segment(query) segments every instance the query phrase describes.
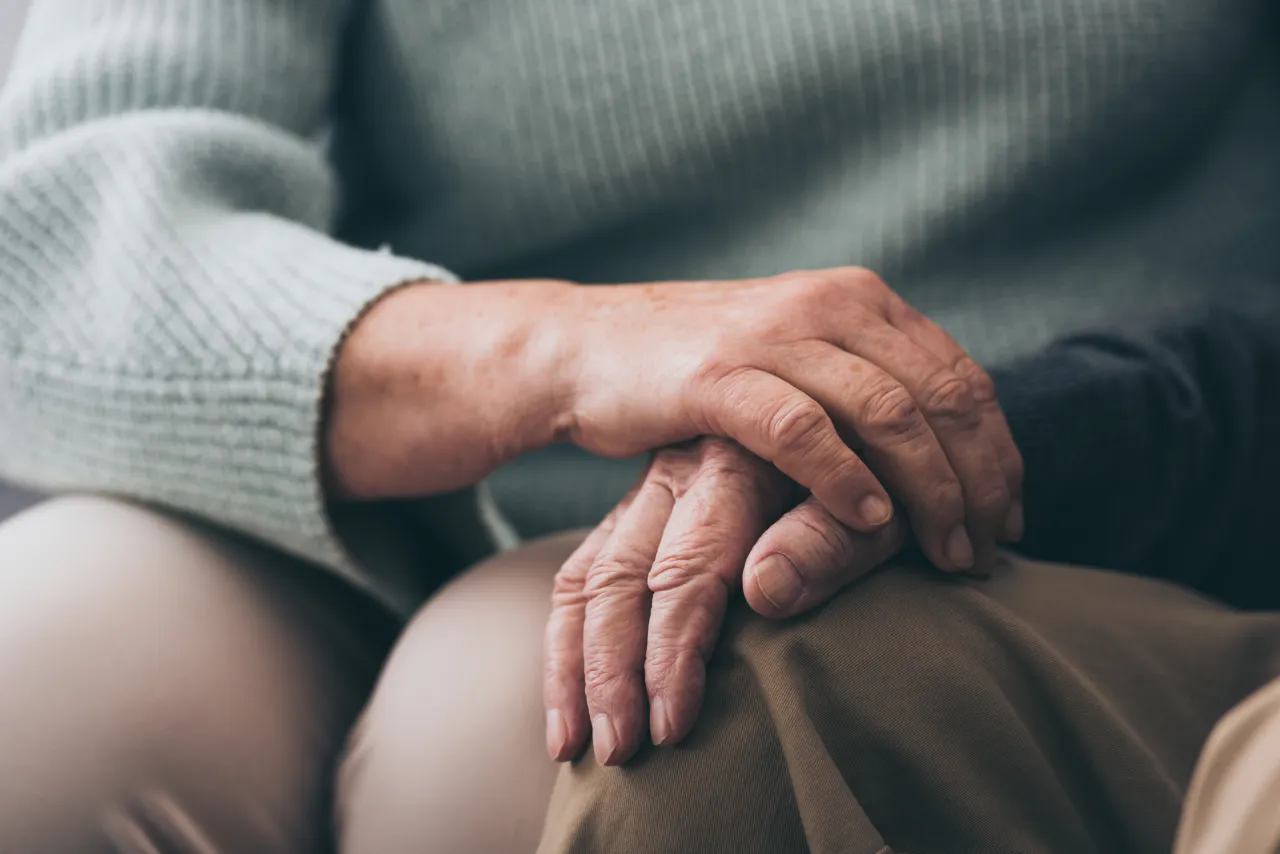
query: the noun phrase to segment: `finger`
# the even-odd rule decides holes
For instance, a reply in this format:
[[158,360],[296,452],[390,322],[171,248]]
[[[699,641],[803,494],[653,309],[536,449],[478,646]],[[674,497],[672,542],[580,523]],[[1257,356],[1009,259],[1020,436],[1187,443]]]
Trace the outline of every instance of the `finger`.
[[778,369],[784,377],[800,385],[840,421],[856,432],[863,446],[862,453],[907,511],[924,553],[940,569],[955,571],[970,569],[974,562],[972,542],[967,531],[964,487],[948,455],[912,394],[898,380],[871,362],[828,345],[817,345],[796,361]]
[[708,426],[707,433],[732,438],[752,453],[775,464],[783,473],[818,497],[841,521],[857,530],[872,531],[888,523],[894,509],[885,489],[858,456],[845,443],[822,404],[779,377],[761,370],[745,369],[720,377],[696,396]]
[[718,638],[729,594],[738,588],[747,554],[770,520],[782,513],[791,493],[791,484],[776,468],[739,450],[730,466],[704,465],[688,491],[676,502],[648,579],[652,597],[644,676],[650,700],[650,730],[655,745],[674,745],[690,731],[700,710],[705,686],[705,668]]
[[744,592],[749,605],[759,614],[773,618],[791,617],[824,603],[842,588],[871,571],[898,553],[906,542],[906,525],[898,518],[880,530],[869,534],[854,532],[838,520],[819,502],[811,498],[786,513],[765,532],[750,553],[743,576]]
[[554,761],[566,761],[580,755],[590,734],[590,722],[585,697],[583,647],[583,629],[585,618],[585,582],[588,570],[614,528],[618,514],[625,511],[630,495],[594,529],[557,572],[552,595],[552,609],[544,637],[544,707],[546,711],[546,737],[548,753]]
[[644,484],[589,568],[585,582],[586,608],[583,636],[585,694],[591,720],[596,758],[603,766],[623,763],[637,750],[647,723],[647,702],[642,678],[647,636],[650,599],[647,580],[675,499],[669,489],[651,477]]
[[946,532],[955,553],[948,552],[953,561],[958,555],[961,536],[968,536],[971,551],[977,550],[974,565],[989,568],[994,559],[996,543],[1010,508],[1007,482],[971,387],[939,358],[891,325],[876,323],[865,326],[842,342],[845,350],[875,364],[899,382],[907,391],[937,439],[961,485],[966,513],[966,528]]
[[1024,527],[1022,503],[1023,460],[998,400],[995,387],[988,373],[980,367],[950,335],[933,321],[900,299],[895,301],[889,316],[890,322],[951,367],[952,371],[968,383],[983,420],[983,430],[991,443],[1003,472],[1010,497],[1010,509],[1001,528],[1001,540],[1014,543],[1021,538]]

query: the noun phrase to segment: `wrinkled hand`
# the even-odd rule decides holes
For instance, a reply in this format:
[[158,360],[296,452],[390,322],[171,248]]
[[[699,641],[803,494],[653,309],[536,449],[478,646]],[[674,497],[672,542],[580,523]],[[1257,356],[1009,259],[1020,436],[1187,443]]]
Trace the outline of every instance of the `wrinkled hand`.
[[807,488],[841,523],[868,533],[889,521],[894,497],[907,510],[915,537],[931,563],[944,570],[990,567],[999,540],[1020,537],[1022,463],[986,373],[941,328],[911,308],[875,275],[864,269],[840,268],[736,282],[696,282],[579,288],[565,320],[571,325],[566,390],[569,413],[561,435],[588,450],[610,456],[627,456],[705,435],[732,439]]
[[869,270],[843,268],[799,272],[758,280],[589,286],[547,281],[497,282],[457,288],[425,286],[404,287],[383,298],[357,323],[341,347],[326,393],[322,465],[330,497],[368,499],[437,494],[475,483],[509,459],[558,440],[607,456],[628,456],[704,436],[731,438],[799,483],[846,525],[867,533],[889,522],[892,495],[904,508],[923,553],[942,570],[989,566],[999,539],[1016,539],[1020,532],[1022,463],[987,376],[944,331],[912,309]]
[[779,470],[729,440],[706,439],[659,451],[636,487],[576,550],[557,575],[545,650],[545,691],[548,751],[556,761],[576,757],[592,735],[596,757],[603,764],[621,764],[637,750],[647,731],[658,746],[676,743],[691,730],[702,702],[706,664],[715,646],[729,596],[742,587],[751,606],[766,617],[787,617],[809,609],[897,553],[905,541],[905,526],[898,518],[871,534],[854,533],[812,497],[795,506],[801,490]]

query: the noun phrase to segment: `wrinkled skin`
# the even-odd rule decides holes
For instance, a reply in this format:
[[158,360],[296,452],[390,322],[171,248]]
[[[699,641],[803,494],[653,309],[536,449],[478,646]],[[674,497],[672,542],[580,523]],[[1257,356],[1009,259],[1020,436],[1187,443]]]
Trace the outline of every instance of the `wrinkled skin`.
[[561,761],[578,755],[592,732],[598,761],[617,765],[632,756],[647,732],[658,746],[676,743],[692,728],[702,701],[706,664],[714,648],[729,597],[742,590],[754,610],[769,617],[788,617],[813,607],[896,553],[905,541],[905,526],[898,518],[870,535],[852,531],[811,497],[796,505],[796,486],[773,467],[728,440],[707,439],[659,452],[637,486],[571,556],[557,577],[546,641],[546,696],[548,708],[548,752]]
[[998,544],[1022,534],[1022,463],[988,377],[942,329],[915,311],[869,270],[840,267],[753,280],[580,287],[563,281],[498,282],[457,288],[410,286],[385,297],[356,325],[334,365],[324,446],[326,476],[332,498],[378,498],[439,493],[467,486],[524,451],[562,440],[610,457],[658,451],[643,481],[561,570],[547,640],[548,750],[559,760],[576,755],[591,737],[602,762],[625,762],[647,731],[663,745],[684,737],[698,714],[704,671],[729,597],[741,589],[757,612],[779,618],[810,608],[893,554],[910,533],[928,560],[945,571],[989,568]]

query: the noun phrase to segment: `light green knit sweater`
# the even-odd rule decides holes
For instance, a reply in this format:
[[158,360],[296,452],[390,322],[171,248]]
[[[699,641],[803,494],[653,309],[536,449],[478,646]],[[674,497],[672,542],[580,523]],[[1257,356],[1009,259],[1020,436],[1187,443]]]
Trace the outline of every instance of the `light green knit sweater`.
[[1269,0],[350,0],[36,0],[11,77],[0,98],[0,473],[47,488],[103,490],[171,506],[240,530],[340,571],[407,608],[415,593],[351,562],[333,533],[316,477],[318,408],[327,367],[345,328],[380,294],[410,279],[539,275],[598,281],[747,276],[850,263],[872,266],[985,360],[1027,349],[1053,333],[1126,308],[1280,270],[1280,102]]

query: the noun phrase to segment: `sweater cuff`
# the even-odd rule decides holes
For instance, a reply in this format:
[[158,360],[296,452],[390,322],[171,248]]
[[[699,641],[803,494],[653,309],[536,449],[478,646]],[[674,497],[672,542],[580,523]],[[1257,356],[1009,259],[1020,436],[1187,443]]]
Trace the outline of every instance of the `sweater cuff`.
[[[288,356],[266,374],[263,401],[244,400],[233,392],[225,399],[227,419],[238,424],[255,424],[256,405],[279,395],[280,416],[272,426],[258,422],[256,429],[244,431],[245,443],[237,448],[224,448],[224,453],[244,461],[242,491],[246,500],[232,526],[262,538],[298,556],[334,569],[377,596],[391,591],[370,576],[375,567],[356,566],[347,542],[336,530],[322,484],[322,428],[329,375],[345,337],[366,312],[383,297],[400,287],[421,282],[459,284],[457,276],[438,266],[392,254],[389,246],[370,253],[325,240],[324,249],[305,258],[281,259],[283,270],[263,269],[266,276],[282,275],[281,283],[266,287],[267,292],[280,293],[293,282],[305,289],[296,314],[281,310],[290,344]],[[463,504],[473,503],[464,493]]]
[[153,365],[95,365],[66,354],[15,352],[19,388],[43,390],[24,402],[41,412],[17,422],[34,428],[18,445],[32,450],[29,469],[20,459],[8,461],[14,477],[24,479],[24,468],[44,489],[83,490],[138,496],[245,533],[302,558],[329,567],[385,601],[387,593],[356,567],[334,530],[320,481],[320,429],[327,376],[344,335],[375,301],[398,286],[421,281],[458,282],[455,276],[438,266],[389,254],[353,249],[295,224],[266,217],[240,216],[188,241],[184,280],[167,285],[170,296],[184,301],[179,314],[169,314],[169,324],[200,323],[194,347],[159,372]]

